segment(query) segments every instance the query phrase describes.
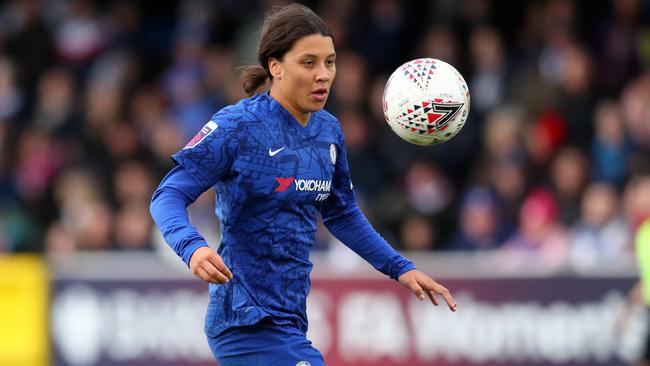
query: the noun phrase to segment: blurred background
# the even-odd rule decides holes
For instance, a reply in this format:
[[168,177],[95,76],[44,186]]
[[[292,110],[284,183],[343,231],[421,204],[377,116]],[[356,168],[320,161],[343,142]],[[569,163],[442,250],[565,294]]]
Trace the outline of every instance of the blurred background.
[[[641,0],[584,1],[394,0],[363,1],[304,1],[333,28],[337,53],[337,76],[326,108],[338,117],[345,133],[352,176],[359,203],[377,230],[397,249],[407,252],[420,267],[457,289],[467,305],[465,315],[421,315],[402,291],[374,273],[325,231],[319,230],[314,251],[314,286],[310,301],[311,335],[331,365],[443,365],[632,364],[643,350],[646,321],[636,284],[635,234],[650,212],[650,2]],[[5,310],[0,319],[0,365],[86,365],[211,364],[201,327],[207,297],[203,283],[193,280],[154,227],[148,211],[149,199],[164,174],[174,166],[169,156],[182,147],[217,110],[244,97],[236,67],[256,62],[257,39],[266,8],[283,1],[241,0],[142,1],[28,0],[0,2],[0,254],[0,308]],[[468,83],[472,98],[470,118],[458,137],[442,145],[425,148],[410,145],[395,137],[384,121],[380,100],[387,77],[402,63],[417,57],[435,57],[456,66]],[[214,217],[214,191],[208,191],[190,208],[192,223],[217,247],[219,226]],[[424,318],[432,323],[429,333],[419,334],[415,325]],[[498,333],[504,336],[500,344],[484,344]],[[548,332],[525,331],[556,323]],[[362,341],[370,334],[387,335],[385,339]],[[135,343],[168,333],[166,340]],[[404,324],[386,319],[392,311]]]

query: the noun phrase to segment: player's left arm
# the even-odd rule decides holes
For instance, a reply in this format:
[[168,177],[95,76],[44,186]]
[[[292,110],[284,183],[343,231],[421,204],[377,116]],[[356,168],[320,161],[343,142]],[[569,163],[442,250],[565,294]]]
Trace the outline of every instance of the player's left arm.
[[376,269],[398,281],[404,286],[410,289],[419,299],[423,300],[425,292],[434,305],[438,304],[434,294],[438,294],[442,296],[451,310],[455,311],[457,306],[448,289],[436,282],[430,277],[417,269],[413,263],[396,252],[372,226],[359,208],[354,197],[347,159],[345,145],[342,135],[338,145],[338,158],[336,162],[330,197],[320,205],[320,210],[324,224],[335,237],[371,264]]

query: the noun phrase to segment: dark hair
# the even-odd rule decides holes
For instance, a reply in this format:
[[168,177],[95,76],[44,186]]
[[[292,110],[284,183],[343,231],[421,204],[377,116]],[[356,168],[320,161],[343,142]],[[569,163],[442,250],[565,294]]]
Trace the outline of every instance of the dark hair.
[[268,66],[268,59],[273,58],[280,60],[292,48],[296,41],[305,36],[316,34],[333,37],[332,31],[319,16],[306,6],[299,4],[292,4],[284,6],[274,6],[267,13],[262,29],[258,49],[258,65],[250,65],[242,68],[241,82],[247,94],[252,97],[267,81],[272,79]]

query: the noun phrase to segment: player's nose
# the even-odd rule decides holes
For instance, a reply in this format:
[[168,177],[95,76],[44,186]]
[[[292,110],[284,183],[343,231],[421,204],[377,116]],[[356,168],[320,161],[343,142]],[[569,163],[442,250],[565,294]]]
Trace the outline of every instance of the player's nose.
[[315,78],[317,82],[324,82],[329,81],[331,77],[330,75],[330,71],[324,63],[320,63],[318,67],[316,68],[315,73]]

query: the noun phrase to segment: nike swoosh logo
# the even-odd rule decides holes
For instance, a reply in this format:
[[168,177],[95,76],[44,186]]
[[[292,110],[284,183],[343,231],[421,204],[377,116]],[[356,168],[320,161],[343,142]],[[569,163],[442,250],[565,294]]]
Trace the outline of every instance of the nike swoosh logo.
[[276,150],[271,150],[273,149],[269,148],[269,156],[273,157],[274,156],[284,149],[286,147],[282,147]]

